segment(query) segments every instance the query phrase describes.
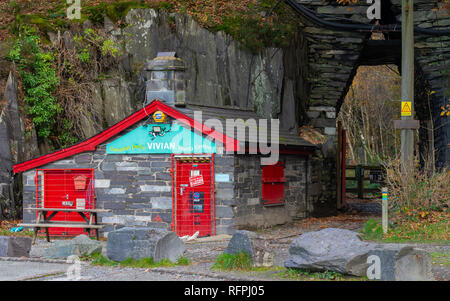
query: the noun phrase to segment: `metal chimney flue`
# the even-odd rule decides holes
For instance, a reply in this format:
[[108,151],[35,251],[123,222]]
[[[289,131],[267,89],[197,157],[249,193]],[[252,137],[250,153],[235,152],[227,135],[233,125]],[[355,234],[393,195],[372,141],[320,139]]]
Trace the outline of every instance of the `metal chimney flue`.
[[176,52],[159,52],[155,58],[147,63],[144,70],[145,70],[147,80],[146,87],[146,100],[145,105],[146,105],[156,98],[163,100],[168,104],[182,107],[185,106],[185,100],[186,96],[185,89],[185,64],[181,59],[176,57]]

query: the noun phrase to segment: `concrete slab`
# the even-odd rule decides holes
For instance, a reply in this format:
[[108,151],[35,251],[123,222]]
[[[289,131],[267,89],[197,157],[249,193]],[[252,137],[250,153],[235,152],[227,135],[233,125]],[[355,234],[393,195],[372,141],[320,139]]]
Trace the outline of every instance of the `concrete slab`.
[[42,277],[48,275],[52,275],[58,273],[65,273],[70,265],[69,264],[55,263],[34,262],[26,261],[6,261],[0,260],[0,281],[14,281],[25,280],[37,277]]

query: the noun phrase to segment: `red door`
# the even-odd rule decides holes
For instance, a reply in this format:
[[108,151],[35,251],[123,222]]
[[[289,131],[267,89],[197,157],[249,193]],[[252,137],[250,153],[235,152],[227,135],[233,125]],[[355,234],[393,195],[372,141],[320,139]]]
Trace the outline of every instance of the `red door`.
[[[95,208],[93,189],[93,171],[84,169],[74,169],[72,170],[44,170],[44,208],[62,208],[73,209],[80,208],[91,209]],[[61,222],[81,222],[84,220],[78,212],[59,212],[50,220]],[[49,234],[63,236],[75,236],[81,234],[88,234],[83,229],[77,228],[49,228]],[[50,216],[53,212],[48,212],[46,216]]]
[[175,226],[177,235],[181,237],[187,235],[192,236],[195,232],[199,231],[199,237],[210,236],[212,235],[212,174],[212,167],[211,162],[202,163],[190,162],[183,162],[177,159],[176,168],[176,196],[175,219]]

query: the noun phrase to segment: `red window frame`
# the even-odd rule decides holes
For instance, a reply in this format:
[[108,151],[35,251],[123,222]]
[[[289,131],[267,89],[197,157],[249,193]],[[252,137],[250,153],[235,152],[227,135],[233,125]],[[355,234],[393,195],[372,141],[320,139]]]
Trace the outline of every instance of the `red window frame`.
[[285,201],[284,194],[286,178],[284,176],[284,163],[280,162],[273,165],[268,165],[262,166],[262,190],[263,206],[273,206],[284,205]]

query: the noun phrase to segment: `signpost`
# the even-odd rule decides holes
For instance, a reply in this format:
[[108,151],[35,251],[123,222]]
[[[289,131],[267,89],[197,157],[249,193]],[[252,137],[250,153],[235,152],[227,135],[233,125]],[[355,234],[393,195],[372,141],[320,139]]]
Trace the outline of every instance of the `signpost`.
[[382,188],[382,225],[383,233],[386,234],[388,230],[388,193],[387,188]]

